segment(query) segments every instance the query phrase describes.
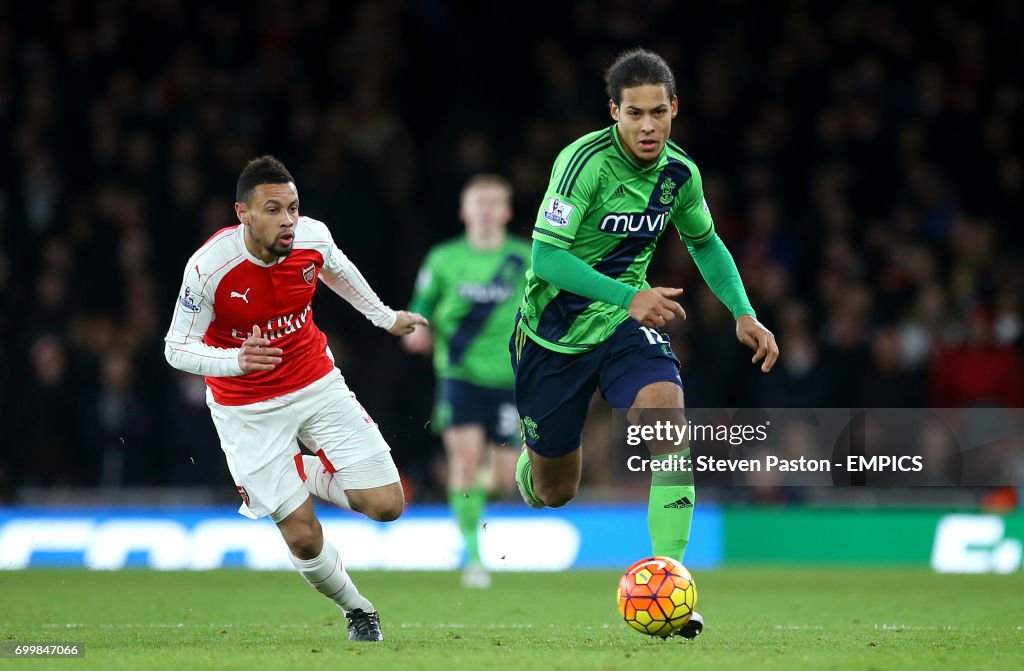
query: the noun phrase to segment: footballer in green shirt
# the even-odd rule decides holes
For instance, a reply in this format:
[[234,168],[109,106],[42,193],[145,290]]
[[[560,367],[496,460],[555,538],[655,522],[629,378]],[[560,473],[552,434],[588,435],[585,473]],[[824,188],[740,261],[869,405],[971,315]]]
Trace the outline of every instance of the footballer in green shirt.
[[412,306],[430,319],[430,330],[418,329],[402,341],[408,351],[426,354],[432,349],[438,388],[433,425],[441,433],[448,460],[449,503],[464,540],[467,555],[462,584],[468,587],[487,587],[491,581],[479,552],[479,528],[488,494],[515,491],[514,477],[519,445],[519,424],[513,392],[514,378],[508,355],[508,343],[524,288],[531,251],[529,242],[505,233],[512,216],[512,186],[500,175],[484,174],[470,178],[460,196],[460,215],[466,227],[465,235],[435,246],[427,255],[418,275]]
[[[558,154],[533,232],[532,264],[510,347],[515,375],[515,393],[525,447],[518,461],[516,480],[525,501],[533,507],[560,507],[575,497],[581,473],[581,432],[595,388],[615,408],[626,410],[629,422],[638,423],[656,417],[684,423],[684,400],[678,362],[663,326],[686,313],[675,300],[683,289],[650,287],[645,276],[654,249],[663,231],[674,226],[710,288],[735,317],[738,340],[755,351],[752,361],[768,373],[779,355],[773,334],[757,320],[731,255],[717,235],[703,192],[700,173],[692,158],[668,137],[678,109],[674,77],[667,63],[654,52],[638,49],[621,53],[605,74],[612,126],[583,136]],[[652,469],[648,524],[654,554],[682,560],[689,538],[695,499],[692,474]],[[653,460],[677,460],[688,456],[688,444],[647,441]],[[704,619],[697,614],[675,634],[691,639],[701,632]]]

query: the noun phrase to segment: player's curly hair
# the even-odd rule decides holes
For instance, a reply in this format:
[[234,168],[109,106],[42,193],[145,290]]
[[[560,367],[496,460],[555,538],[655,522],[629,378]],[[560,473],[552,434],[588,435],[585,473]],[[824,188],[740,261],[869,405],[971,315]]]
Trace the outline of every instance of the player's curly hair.
[[265,155],[249,161],[239,176],[236,187],[236,202],[247,203],[256,187],[263,184],[286,184],[295,180],[282,162],[272,155]]
[[621,52],[605,73],[606,91],[609,97],[616,105],[620,104],[623,89],[645,85],[665,85],[670,99],[677,94],[675,78],[667,62],[654,52],[640,48]]

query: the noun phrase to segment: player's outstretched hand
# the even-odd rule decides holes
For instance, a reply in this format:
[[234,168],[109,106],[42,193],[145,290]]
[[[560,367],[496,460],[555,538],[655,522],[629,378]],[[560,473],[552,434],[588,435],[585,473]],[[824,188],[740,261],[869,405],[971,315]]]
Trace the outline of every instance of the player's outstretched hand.
[[767,328],[751,315],[741,315],[737,320],[736,332],[738,341],[756,352],[751,363],[756,363],[763,359],[761,370],[766,373],[771,370],[780,354],[774,335]]
[[421,315],[403,310],[396,313],[397,318],[394,325],[387,331],[393,335],[403,336],[413,332],[416,326],[428,326],[429,324],[426,318]]
[[238,359],[239,364],[245,374],[255,371],[267,371],[272,370],[282,361],[283,349],[270,347],[271,341],[263,337],[258,326],[254,324],[252,333],[242,344]]
[[431,332],[425,328],[419,328],[414,330],[410,333],[401,337],[401,343],[404,349],[410,353],[427,355],[431,353],[432,349],[432,341]]
[[683,289],[655,287],[647,290],[637,291],[629,306],[628,312],[635,320],[648,327],[655,328],[661,327],[677,317],[685,320],[686,314],[681,305],[670,299],[679,296],[683,293]]

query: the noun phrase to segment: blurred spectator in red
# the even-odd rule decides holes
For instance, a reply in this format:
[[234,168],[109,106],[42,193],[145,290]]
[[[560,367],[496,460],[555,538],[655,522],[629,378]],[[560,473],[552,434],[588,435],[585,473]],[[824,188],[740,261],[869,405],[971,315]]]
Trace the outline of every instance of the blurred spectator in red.
[[970,312],[965,342],[960,345],[939,349],[933,356],[930,373],[930,389],[931,403],[936,407],[999,406],[1011,407],[1024,407],[1024,362],[1018,352],[1008,346],[999,344],[994,337],[995,316],[991,307],[982,304]]

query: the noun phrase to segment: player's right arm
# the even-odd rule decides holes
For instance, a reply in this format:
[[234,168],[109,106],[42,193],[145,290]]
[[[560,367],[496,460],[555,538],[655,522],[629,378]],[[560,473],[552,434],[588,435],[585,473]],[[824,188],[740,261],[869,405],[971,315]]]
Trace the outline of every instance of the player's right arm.
[[641,290],[599,272],[570,251],[577,232],[600,188],[600,167],[591,160],[611,140],[606,131],[583,138],[562,151],[556,160],[533,232],[532,269],[535,276],[562,289],[590,299],[615,305],[627,311],[634,319],[649,327],[661,326],[678,316],[685,319],[685,311],[670,297],[680,295],[683,290],[659,288]]
[[[408,309],[410,313],[417,313],[430,320],[444,289],[440,266],[442,262],[439,249],[435,248],[425,258],[418,272],[415,284],[414,293]],[[429,329],[422,328],[416,330],[409,334],[402,337],[402,345],[407,351],[417,354],[430,354],[432,347],[432,337]]]
[[281,360],[282,349],[269,347],[270,341],[262,338],[257,325],[249,337],[237,348],[220,348],[207,345],[202,339],[215,315],[210,278],[202,274],[197,263],[192,258],[185,272],[165,342],[164,355],[169,364],[176,369],[199,375],[214,377],[240,376],[255,370],[272,370]]
[[567,250],[557,248],[535,239],[533,244],[532,265],[534,274],[564,290],[595,300],[615,305],[626,310],[635,320],[648,327],[660,327],[677,317],[685,319],[685,312],[679,304],[671,299],[682,294],[682,289],[658,287],[641,290],[607,276],[597,271]]

